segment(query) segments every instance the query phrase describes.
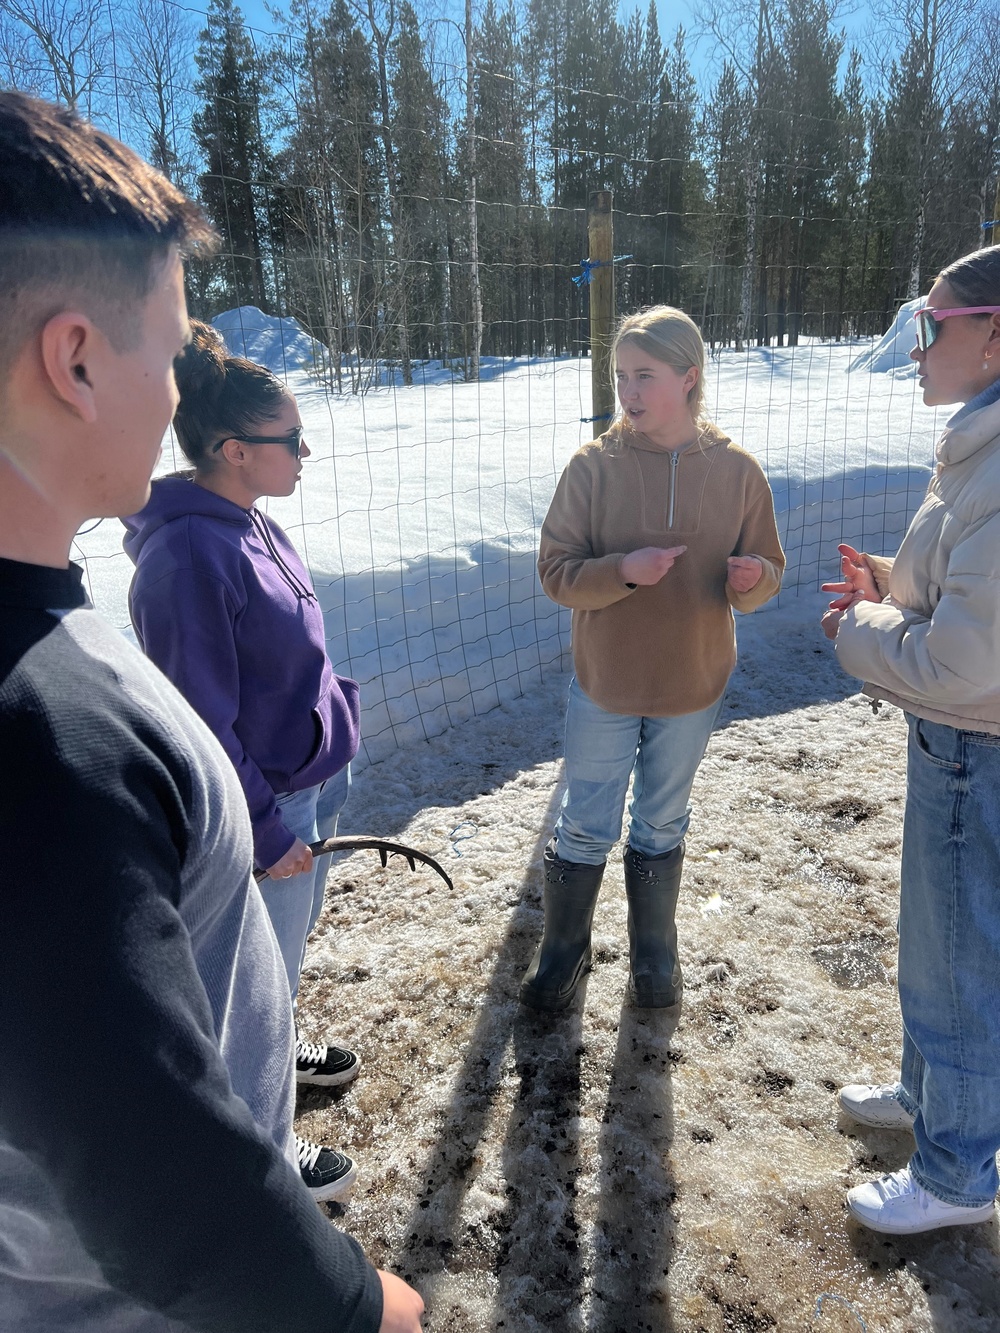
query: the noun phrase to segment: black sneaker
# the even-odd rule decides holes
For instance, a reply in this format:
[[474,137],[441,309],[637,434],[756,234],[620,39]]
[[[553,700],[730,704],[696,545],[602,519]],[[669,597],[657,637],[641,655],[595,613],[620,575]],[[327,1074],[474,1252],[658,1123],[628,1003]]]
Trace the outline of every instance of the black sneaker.
[[349,1082],[355,1078],[359,1070],[359,1058],[356,1053],[325,1044],[311,1043],[296,1037],[296,1083],[330,1086],[338,1086]]
[[340,1152],[295,1136],[297,1158],[302,1179],[317,1202],[340,1200],[348,1194],[356,1182],[357,1170],[352,1160]]

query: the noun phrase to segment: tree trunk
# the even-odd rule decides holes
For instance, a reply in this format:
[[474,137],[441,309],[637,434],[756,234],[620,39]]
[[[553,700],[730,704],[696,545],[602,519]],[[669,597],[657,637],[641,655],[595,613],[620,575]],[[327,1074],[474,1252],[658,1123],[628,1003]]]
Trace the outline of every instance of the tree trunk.
[[398,320],[396,329],[400,362],[404,384],[410,386],[413,382],[408,321],[406,246],[398,196],[398,183],[395,162],[395,154],[390,132],[390,103],[386,53],[394,19],[390,19],[386,32],[378,27],[374,10],[374,0],[368,0],[368,15],[378,57],[378,73],[381,119],[381,136],[383,145],[396,265],[395,302]]
[[749,162],[746,174],[747,178],[745,251],[740,292],[740,302],[735,341],[736,351],[742,351],[750,330],[753,318],[754,277],[756,268],[758,187],[759,183],[758,169],[755,164]]
[[483,332],[483,309],[479,267],[476,160],[474,70],[472,0],[466,0],[465,13],[466,75],[466,112],[469,171],[468,226],[469,270],[472,310],[472,325],[468,356],[467,379],[478,382],[480,375],[480,354]]

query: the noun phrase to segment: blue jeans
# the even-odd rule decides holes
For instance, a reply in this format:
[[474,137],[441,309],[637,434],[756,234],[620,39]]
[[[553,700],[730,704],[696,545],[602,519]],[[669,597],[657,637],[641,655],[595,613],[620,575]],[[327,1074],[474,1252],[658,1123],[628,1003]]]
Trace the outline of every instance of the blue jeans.
[[[322,910],[326,880],[332,857],[327,855],[314,860],[312,870],[284,880],[263,879],[260,886],[287,973],[293,1005],[297,1002],[298,983],[308,938]],[[340,813],[348,797],[350,786],[350,770],[348,766],[322,784],[298,792],[279,795],[277,801],[285,825],[296,836],[309,843],[335,836]]]
[[723,697],[703,711],[679,716],[658,718],[613,714],[599,707],[585,695],[574,676],[570,686],[566,722],[565,755],[566,789],[555,831],[557,855],[563,860],[587,864],[602,864],[621,834],[623,811],[630,777],[635,770],[630,808],[629,845],[646,856],[655,857],[671,851],[682,841],[689,823],[691,787],[723,704]]
[[909,716],[908,781],[902,856],[898,984],[904,1031],[899,1098],[915,1118],[916,1153],[911,1161],[912,1174],[929,1193],[952,1205],[977,1206],[992,1201],[999,1186],[995,1156],[1000,1146],[1000,737],[932,723]]

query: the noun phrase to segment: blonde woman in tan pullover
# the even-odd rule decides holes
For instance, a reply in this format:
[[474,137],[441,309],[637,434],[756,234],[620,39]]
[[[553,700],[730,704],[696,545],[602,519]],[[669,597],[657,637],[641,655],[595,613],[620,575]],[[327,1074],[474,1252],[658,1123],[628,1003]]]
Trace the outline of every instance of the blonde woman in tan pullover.
[[567,714],[565,760],[567,789],[553,839],[545,851],[544,935],[521,986],[522,1003],[551,1012],[568,1006],[589,963],[592,920],[607,856],[620,835],[628,783],[634,772],[629,839],[624,855],[629,917],[631,999],[639,1007],[670,1007],[680,1002],[681,986],[674,921],[692,783],[718,715],[736,656],[733,610],[752,611],[777,593],[784,565],[769,486],[758,463],[701,416],[705,351],[697,326],[681,311],[661,305],[624,319],[611,352],[620,410],[606,434],[574,453],[561,478],[542,529],[538,568],[547,596],[571,609],[574,669]]

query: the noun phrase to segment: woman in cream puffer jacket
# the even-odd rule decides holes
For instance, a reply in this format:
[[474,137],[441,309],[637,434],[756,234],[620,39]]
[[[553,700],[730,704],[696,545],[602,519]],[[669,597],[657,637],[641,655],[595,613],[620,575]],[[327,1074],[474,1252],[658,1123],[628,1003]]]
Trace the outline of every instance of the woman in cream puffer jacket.
[[927,721],[1000,735],[1000,396],[945,429],[935,449],[937,465],[924,502],[910,526],[895,560],[867,559],[884,602],[859,601],[841,621],[836,641],[837,660],[846,671],[866,682],[865,691]]
[[972,253],[943,271],[915,319],[917,346],[913,352],[926,405],[962,402],[937,444],[934,478],[893,562],[841,547],[844,582],[824,586],[839,594],[822,622],[844,669],[865,681],[865,693],[903,708],[910,728],[901,872],[898,987],[904,1024],[900,1082],[878,1086],[853,1084],[841,1090],[841,1106],[863,1124],[913,1130],[917,1148],[906,1168],[848,1191],[848,1209],[859,1222],[878,1231],[902,1235],[993,1218],[1000,1141],[1000,246]]

